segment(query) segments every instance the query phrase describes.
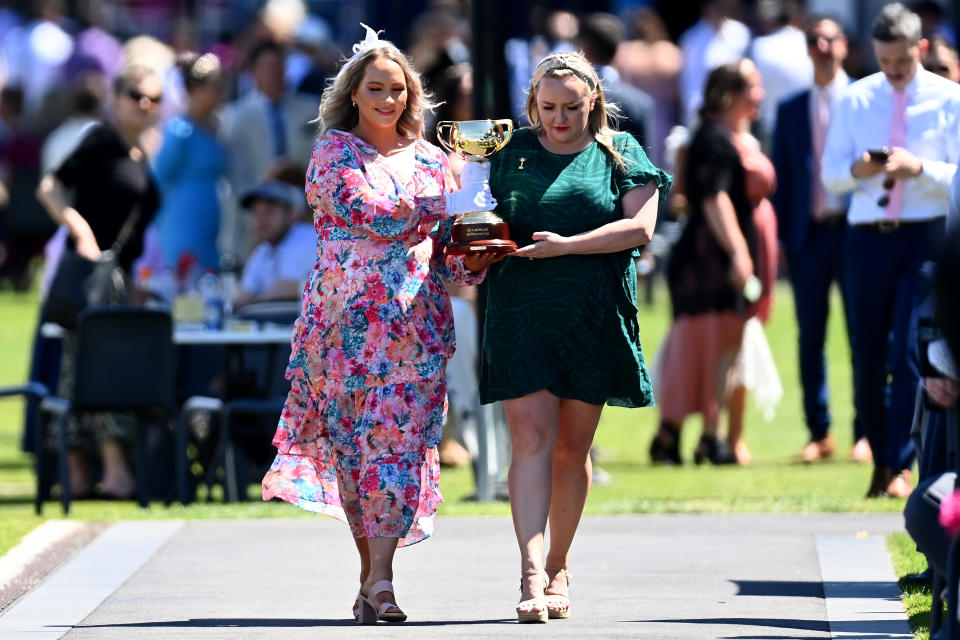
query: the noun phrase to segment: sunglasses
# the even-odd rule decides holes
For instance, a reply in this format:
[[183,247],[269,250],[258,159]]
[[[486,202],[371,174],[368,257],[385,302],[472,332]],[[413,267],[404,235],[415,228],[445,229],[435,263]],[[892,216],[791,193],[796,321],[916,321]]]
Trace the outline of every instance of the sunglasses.
[[895,187],[895,179],[888,177],[883,181],[882,186],[885,192],[881,197],[877,199],[877,206],[883,208],[887,207],[890,202],[890,191]]
[[813,47],[817,46],[820,40],[824,40],[828,45],[839,39],[842,36],[836,35],[837,36],[814,35],[806,35],[806,42],[809,47]]
[[928,71],[939,74],[946,74],[949,72],[949,68],[945,65],[923,64],[924,68]]
[[131,87],[126,90],[126,95],[134,101],[139,103],[146,99],[150,101],[153,105],[157,105],[161,103],[163,96],[161,95],[154,96],[146,94],[134,87]]

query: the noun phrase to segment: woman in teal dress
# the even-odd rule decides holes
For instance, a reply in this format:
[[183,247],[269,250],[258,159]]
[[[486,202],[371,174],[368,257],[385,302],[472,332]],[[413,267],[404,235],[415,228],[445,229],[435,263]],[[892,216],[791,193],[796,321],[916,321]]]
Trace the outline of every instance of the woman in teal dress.
[[222,91],[222,75],[219,60],[213,53],[200,56],[187,56],[179,63],[188,97],[186,112],[170,119],[164,127],[162,145],[153,163],[153,171],[161,191],[162,205],[153,223],[165,266],[175,269],[186,253],[193,256],[201,270],[218,269],[220,265],[217,242],[220,225],[220,208],[216,185],[228,167],[226,151],[217,138],[214,113],[219,105]]
[[[509,223],[511,236],[521,248],[488,270],[489,291],[481,369],[481,400],[486,403],[502,400],[510,427],[512,448],[509,482],[511,507],[521,555],[521,601],[517,608],[519,622],[541,622],[570,615],[567,557],[589,491],[591,474],[589,452],[604,403],[633,408],[653,405],[652,389],[640,344],[636,302],[635,250],[651,240],[659,204],[668,190],[672,178],[653,166],[636,140],[607,126],[607,117],[616,107],[605,102],[598,75],[580,54],[562,53],[547,57],[537,66],[530,85],[526,111],[532,127],[517,131],[507,146],[492,157],[490,187],[499,204],[496,212]],[[544,559],[543,540],[548,520],[552,542]]]

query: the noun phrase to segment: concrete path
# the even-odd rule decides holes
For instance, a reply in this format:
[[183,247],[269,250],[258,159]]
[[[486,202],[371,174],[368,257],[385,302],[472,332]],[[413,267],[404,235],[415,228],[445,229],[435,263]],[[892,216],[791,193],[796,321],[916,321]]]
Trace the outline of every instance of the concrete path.
[[346,526],[326,518],[258,521],[123,522],[107,530],[44,583],[0,616],[0,638],[100,639],[209,638],[498,638],[520,637],[701,639],[860,638],[912,638],[902,610],[883,536],[903,528],[900,515],[681,515],[590,517],[583,521],[571,558],[573,618],[541,625],[516,625],[513,608],[518,598],[518,556],[510,522],[502,518],[441,518],[434,538],[397,554],[395,583],[400,603],[410,618],[403,626],[358,627],[349,614],[357,584],[355,551]]

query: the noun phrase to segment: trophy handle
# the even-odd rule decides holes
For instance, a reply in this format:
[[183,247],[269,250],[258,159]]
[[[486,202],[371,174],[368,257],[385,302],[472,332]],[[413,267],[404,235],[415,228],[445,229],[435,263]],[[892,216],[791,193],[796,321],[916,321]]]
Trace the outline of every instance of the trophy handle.
[[[436,130],[438,141],[444,148],[451,152],[459,154],[459,150],[455,148],[455,142],[453,137],[453,133],[456,129],[457,123],[450,121],[441,121],[436,125]],[[448,142],[447,135],[445,132],[449,132],[450,137]]]
[[503,148],[509,141],[511,139],[514,128],[513,121],[509,119],[500,119],[491,121],[497,129],[501,141],[497,146],[497,150]]

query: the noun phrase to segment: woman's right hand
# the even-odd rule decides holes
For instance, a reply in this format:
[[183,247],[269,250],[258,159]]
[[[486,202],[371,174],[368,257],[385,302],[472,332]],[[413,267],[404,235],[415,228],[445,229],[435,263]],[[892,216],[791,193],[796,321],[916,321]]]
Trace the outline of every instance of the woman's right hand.
[[90,234],[84,234],[76,239],[75,244],[77,254],[82,257],[89,260],[98,260],[101,256],[101,251],[94,237]]
[[752,260],[747,252],[743,251],[738,251],[731,257],[730,278],[731,282],[737,291],[742,291],[747,282],[754,273]]
[[493,197],[488,184],[466,184],[462,189],[446,194],[447,215],[454,215],[480,211],[490,211],[496,208],[497,202]]

